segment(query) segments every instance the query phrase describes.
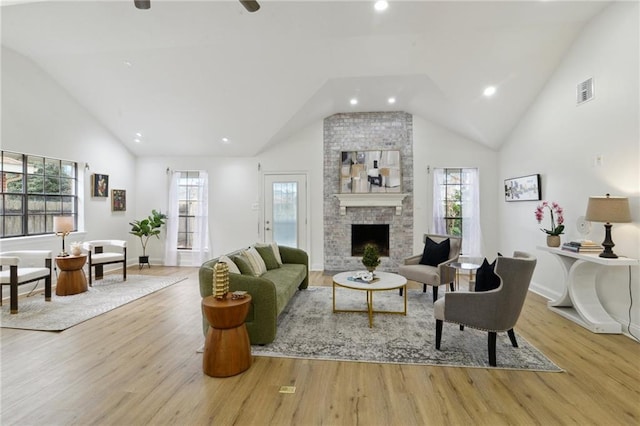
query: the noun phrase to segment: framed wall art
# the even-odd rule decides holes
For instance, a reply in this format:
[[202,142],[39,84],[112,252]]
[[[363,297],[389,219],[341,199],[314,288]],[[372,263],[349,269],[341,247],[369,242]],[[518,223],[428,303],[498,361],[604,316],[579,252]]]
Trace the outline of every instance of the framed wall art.
[[92,174],[92,197],[108,197],[108,190],[109,176],[104,174]]
[[400,193],[402,180],[399,150],[373,150],[371,151],[341,151],[340,179],[340,193]]
[[112,206],[112,211],[126,211],[126,190],[116,189],[111,190]]
[[504,183],[505,201],[536,201],[541,200],[541,179],[539,174],[530,175],[516,178],[505,179]]

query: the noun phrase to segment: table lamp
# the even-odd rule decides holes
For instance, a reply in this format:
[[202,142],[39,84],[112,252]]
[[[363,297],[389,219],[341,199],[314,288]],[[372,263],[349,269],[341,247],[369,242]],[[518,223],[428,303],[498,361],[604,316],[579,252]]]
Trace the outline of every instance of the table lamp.
[[624,197],[612,197],[608,194],[604,197],[590,197],[588,203],[585,219],[589,221],[600,222],[605,222],[605,239],[602,244],[604,251],[598,255],[604,258],[619,258],[613,251],[612,248],[615,245],[612,240],[611,233],[612,223],[626,223],[631,222],[631,217],[628,198]]
[[72,232],[74,228],[74,218],[71,216],[55,216],[53,219],[53,229],[56,235],[62,237],[62,250],[59,256],[63,257],[70,256],[65,250],[65,246],[64,241],[66,236]]

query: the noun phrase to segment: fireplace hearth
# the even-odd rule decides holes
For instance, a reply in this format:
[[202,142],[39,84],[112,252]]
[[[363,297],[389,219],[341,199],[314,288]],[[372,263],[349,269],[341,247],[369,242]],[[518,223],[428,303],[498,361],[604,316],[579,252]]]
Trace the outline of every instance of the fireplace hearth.
[[389,224],[352,224],[351,227],[352,242],[351,247],[351,256],[362,256],[364,253],[364,247],[368,244],[373,244],[377,246],[381,257],[389,257]]

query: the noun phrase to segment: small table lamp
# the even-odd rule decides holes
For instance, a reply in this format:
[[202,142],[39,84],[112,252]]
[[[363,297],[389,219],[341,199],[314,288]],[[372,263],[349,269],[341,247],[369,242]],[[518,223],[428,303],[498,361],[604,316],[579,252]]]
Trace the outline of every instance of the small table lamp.
[[631,217],[628,198],[624,197],[612,197],[608,194],[604,197],[590,197],[588,203],[585,219],[589,221],[600,222],[605,222],[605,239],[602,244],[604,251],[598,255],[604,258],[615,258],[619,257],[611,250],[614,244],[611,238],[611,223],[626,223],[631,222]]
[[68,235],[73,231],[74,227],[74,218],[71,216],[55,216],[53,219],[53,229],[56,235],[62,237],[62,250],[59,256],[63,257],[70,256],[65,250],[64,238]]

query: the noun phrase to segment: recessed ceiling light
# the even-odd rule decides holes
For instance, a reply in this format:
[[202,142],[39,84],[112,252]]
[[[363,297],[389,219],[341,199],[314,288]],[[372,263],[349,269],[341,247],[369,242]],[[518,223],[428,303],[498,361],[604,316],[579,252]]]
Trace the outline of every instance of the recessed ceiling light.
[[380,12],[386,10],[388,7],[388,2],[385,0],[379,0],[375,2],[374,7],[376,11]]
[[136,139],[135,137],[134,142],[139,143],[141,142],[141,139],[137,138]]
[[126,65],[128,67],[132,67],[133,64],[129,61],[125,61],[127,60],[123,61],[124,65]]
[[394,104],[396,101],[395,97],[389,97],[388,99],[388,103],[390,104]]
[[352,98],[350,101],[351,106],[352,105],[356,105],[358,104],[358,100],[356,98]]
[[141,136],[143,135],[139,132],[138,132],[135,134],[137,138],[143,137]]
[[485,88],[483,94],[485,95],[483,96],[489,97],[493,96],[496,92],[496,87],[494,86],[489,86]]
[[224,137],[222,139],[223,144],[224,143],[228,143],[230,142],[228,138]]

